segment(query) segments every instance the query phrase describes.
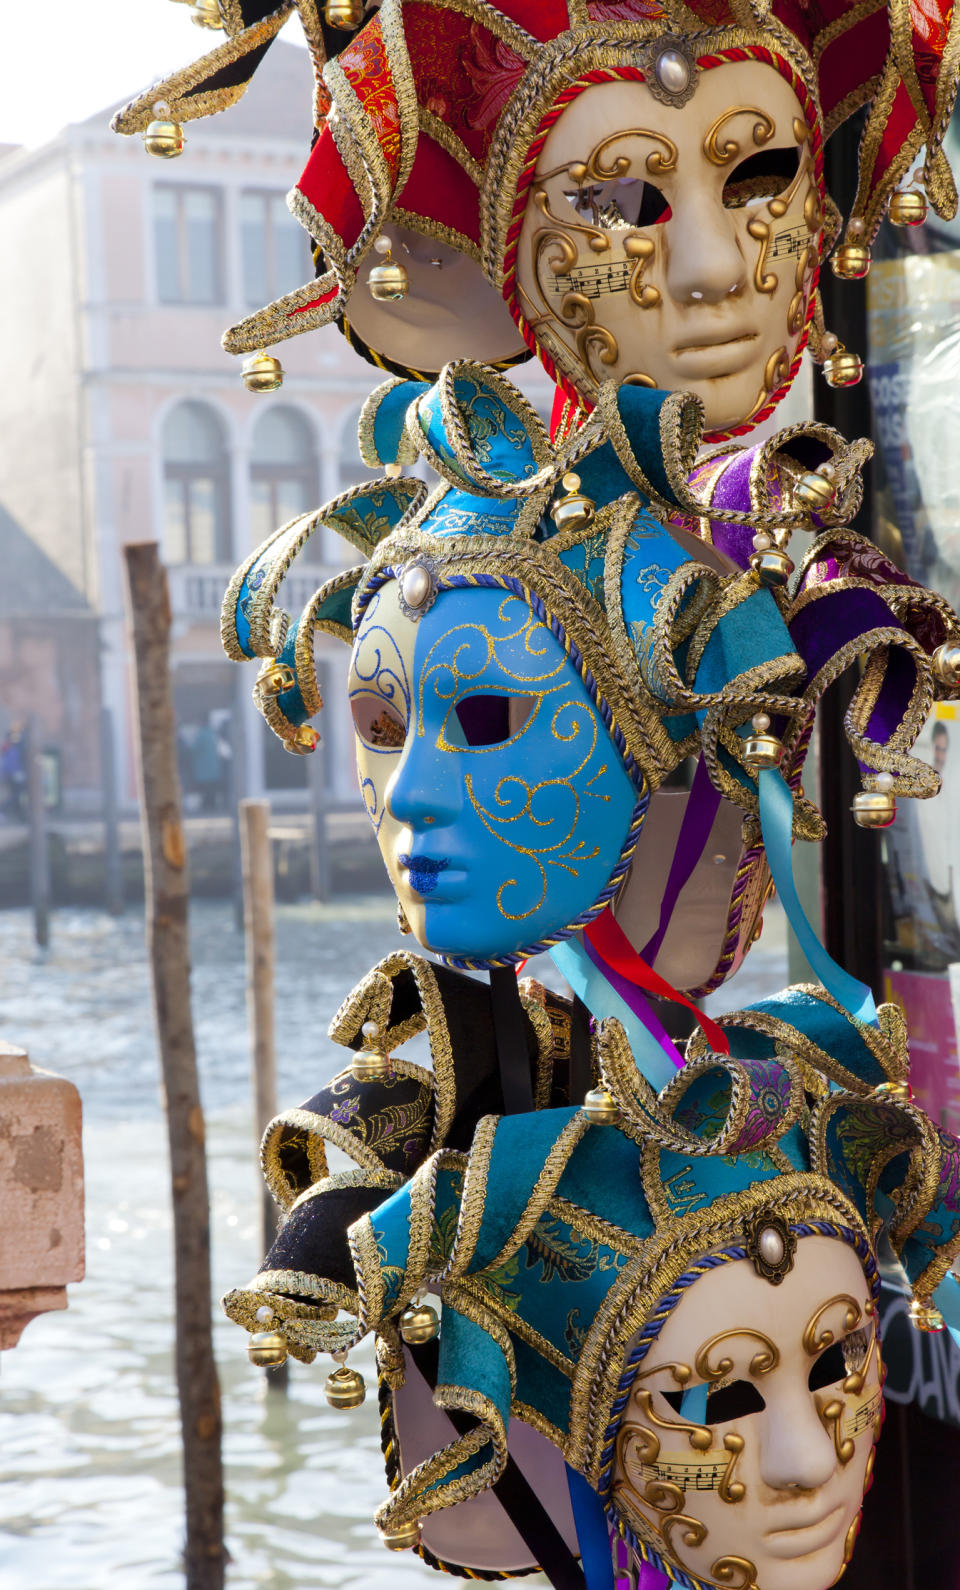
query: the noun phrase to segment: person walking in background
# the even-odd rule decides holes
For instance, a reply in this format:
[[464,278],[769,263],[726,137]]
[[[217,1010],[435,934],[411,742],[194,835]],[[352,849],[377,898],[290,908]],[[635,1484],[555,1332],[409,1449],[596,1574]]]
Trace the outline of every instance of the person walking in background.
[[22,724],[13,723],[0,746],[0,779],[2,783],[2,796],[0,800],[0,809],[12,822],[24,821],[26,817],[26,796],[27,776]]

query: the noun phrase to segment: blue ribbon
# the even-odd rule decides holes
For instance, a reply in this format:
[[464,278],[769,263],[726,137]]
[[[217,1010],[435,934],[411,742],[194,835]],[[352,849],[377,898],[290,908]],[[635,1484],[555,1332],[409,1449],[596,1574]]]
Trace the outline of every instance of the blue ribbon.
[[792,863],[793,795],[777,768],[760,769],[758,781],[761,829],[771,874],[791,927],[810,966],[823,985],[844,1009],[863,1022],[877,1024],[876,1006],[870,989],[839,966],[828,953],[807,919],[797,894]]
[[581,943],[572,937],[553,947],[549,952],[551,958],[576,995],[587,1007],[597,1020],[615,1017],[622,1023],[638,1068],[651,1086],[659,1093],[677,1073],[657,1039],[615,990],[599,968],[595,966]]
[[614,1572],[609,1532],[604,1507],[599,1497],[583,1476],[567,1463],[566,1473],[581,1559],[581,1563],[588,1590],[614,1590]]

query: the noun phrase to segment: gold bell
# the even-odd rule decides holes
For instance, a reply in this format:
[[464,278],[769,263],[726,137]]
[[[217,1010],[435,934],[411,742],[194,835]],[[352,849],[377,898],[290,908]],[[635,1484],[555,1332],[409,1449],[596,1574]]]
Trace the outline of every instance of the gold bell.
[[278,1367],[286,1361],[288,1353],[285,1337],[277,1331],[265,1330],[256,1332],[250,1335],[247,1346],[250,1361],[256,1366],[267,1368]]
[[324,1390],[328,1403],[336,1409],[348,1410],[359,1406],[365,1401],[366,1389],[364,1379],[360,1373],[342,1364],[326,1379]]
[[591,499],[580,493],[580,477],[575,473],[569,472],[563,476],[562,483],[567,495],[555,501],[550,510],[550,514],[558,530],[576,531],[585,527],[593,520],[595,513],[595,504]]
[[743,742],[743,764],[750,773],[756,775],[763,769],[777,767],[784,753],[784,746],[777,736],[770,733],[770,719],[766,713],[757,713],[752,720],[753,734]]
[[960,643],[953,641],[941,644],[932,655],[931,662],[934,675],[939,683],[950,688],[960,684]]
[[350,1064],[350,1070],[355,1080],[362,1082],[381,1082],[387,1078],[390,1073],[390,1059],[379,1045],[380,1031],[379,1025],[371,1020],[364,1023],[361,1029],[362,1035],[367,1041],[366,1046],[356,1052]]
[[864,369],[863,360],[855,353],[847,350],[841,346],[823,362],[822,368],[827,384],[833,388],[844,388],[858,384],[862,378]]
[[869,247],[863,243],[843,243],[831,256],[831,267],[836,276],[845,280],[853,280],[865,278],[870,270],[871,256]]
[[912,1095],[910,1084],[905,1078],[894,1081],[889,1081],[879,1084],[873,1089],[871,1097],[881,1102],[887,1101],[910,1102]]
[[757,575],[761,585],[771,589],[785,584],[794,570],[794,565],[787,553],[782,549],[774,546],[754,552],[749,559],[750,565]]
[[908,189],[895,191],[889,205],[889,218],[891,223],[899,227],[908,227],[920,225],[925,221],[928,210],[928,202],[925,194],[915,189]]
[[401,1337],[408,1345],[418,1345],[436,1338],[440,1328],[439,1316],[433,1307],[422,1302],[410,1305],[400,1316],[399,1327]]
[[602,1086],[588,1092],[584,1099],[583,1108],[589,1122],[596,1125],[616,1125],[620,1119],[620,1110],[613,1096]]
[[193,0],[191,15],[194,24],[205,29],[219,30],[223,27],[218,0]]
[[361,26],[363,18],[363,7],[362,0],[326,0],[324,11],[324,20],[331,26],[346,31],[353,31]]
[[301,725],[296,728],[292,738],[282,740],[284,750],[296,755],[306,755],[312,753],[320,742],[320,734],[309,725]]
[[382,256],[382,262],[376,265],[370,270],[368,278],[368,288],[373,298],[379,302],[397,301],[405,297],[409,289],[409,279],[405,267],[392,259],[392,241],[382,234],[374,243],[374,250]]
[[176,121],[159,119],[150,122],[145,131],[143,140],[145,148],[149,154],[158,158],[167,159],[175,158],[182,154],[185,142],[182,127]]
[[243,383],[247,390],[256,393],[272,392],[282,386],[284,375],[282,365],[278,359],[261,350],[244,360],[241,371]]
[[946,1326],[940,1310],[929,1304],[924,1304],[914,1296],[909,1306],[908,1315],[910,1322],[916,1329],[926,1333],[932,1333],[942,1331]]
[[836,486],[833,480],[819,471],[810,471],[802,474],[793,485],[794,494],[805,509],[812,513],[822,512],[830,507],[836,497]]
[[265,669],[257,681],[262,694],[269,697],[276,697],[292,688],[295,683],[295,676],[292,669],[286,664],[274,663]]
[[893,776],[888,773],[877,774],[875,789],[862,790],[855,795],[851,807],[854,819],[858,826],[870,829],[888,827],[896,818],[896,800],[893,791]]
[[411,1549],[419,1544],[421,1536],[420,1525],[416,1520],[412,1522],[385,1529],[378,1529],[380,1541],[388,1550],[399,1551]]

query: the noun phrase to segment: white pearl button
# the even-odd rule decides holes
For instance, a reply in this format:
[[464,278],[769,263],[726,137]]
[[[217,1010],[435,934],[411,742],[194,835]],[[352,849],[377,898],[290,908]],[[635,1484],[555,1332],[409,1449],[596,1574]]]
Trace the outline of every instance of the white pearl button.
[[679,94],[688,86],[690,79],[690,66],[686,59],[675,49],[667,49],[658,57],[655,70],[658,81],[667,92]]
[[401,590],[405,602],[410,608],[417,609],[425,603],[430,593],[431,587],[431,581],[429,573],[422,565],[415,564],[403,571],[401,578]]
[[767,1227],[760,1232],[758,1245],[760,1256],[767,1265],[776,1267],[784,1258],[785,1246],[783,1237],[775,1228]]

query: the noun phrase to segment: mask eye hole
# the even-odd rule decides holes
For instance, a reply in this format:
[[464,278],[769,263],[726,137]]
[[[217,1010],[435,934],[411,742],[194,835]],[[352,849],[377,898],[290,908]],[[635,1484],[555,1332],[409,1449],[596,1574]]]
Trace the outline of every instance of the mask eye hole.
[[528,695],[509,695],[490,692],[483,692],[461,698],[448,718],[445,732],[448,743],[464,748],[486,748],[505,743],[520,731],[528,719],[535,705],[536,698]]
[[612,179],[602,184],[587,185],[579,189],[565,192],[565,198],[579,217],[600,228],[612,230],[659,224],[668,220],[672,213],[665,195],[653,183],[639,178]]
[[799,166],[800,151],[795,147],[765,149],[741,161],[728,176],[723,189],[723,202],[726,207],[732,209],[758,205],[778,196],[787,190],[796,177]]
[[847,1349],[849,1338],[835,1342],[820,1355],[811,1367],[808,1378],[809,1390],[815,1391],[835,1384],[843,1380],[851,1367],[847,1361]]
[[[741,1379],[708,1390],[705,1422],[710,1425],[719,1424],[746,1417],[765,1408],[765,1400],[753,1382]],[[675,1412],[680,1413],[684,1393],[680,1391],[667,1391],[662,1394]]]
[[406,736],[406,727],[398,712],[384,700],[382,695],[361,692],[351,696],[351,709],[356,733],[366,747],[378,752],[394,752],[402,749]]

